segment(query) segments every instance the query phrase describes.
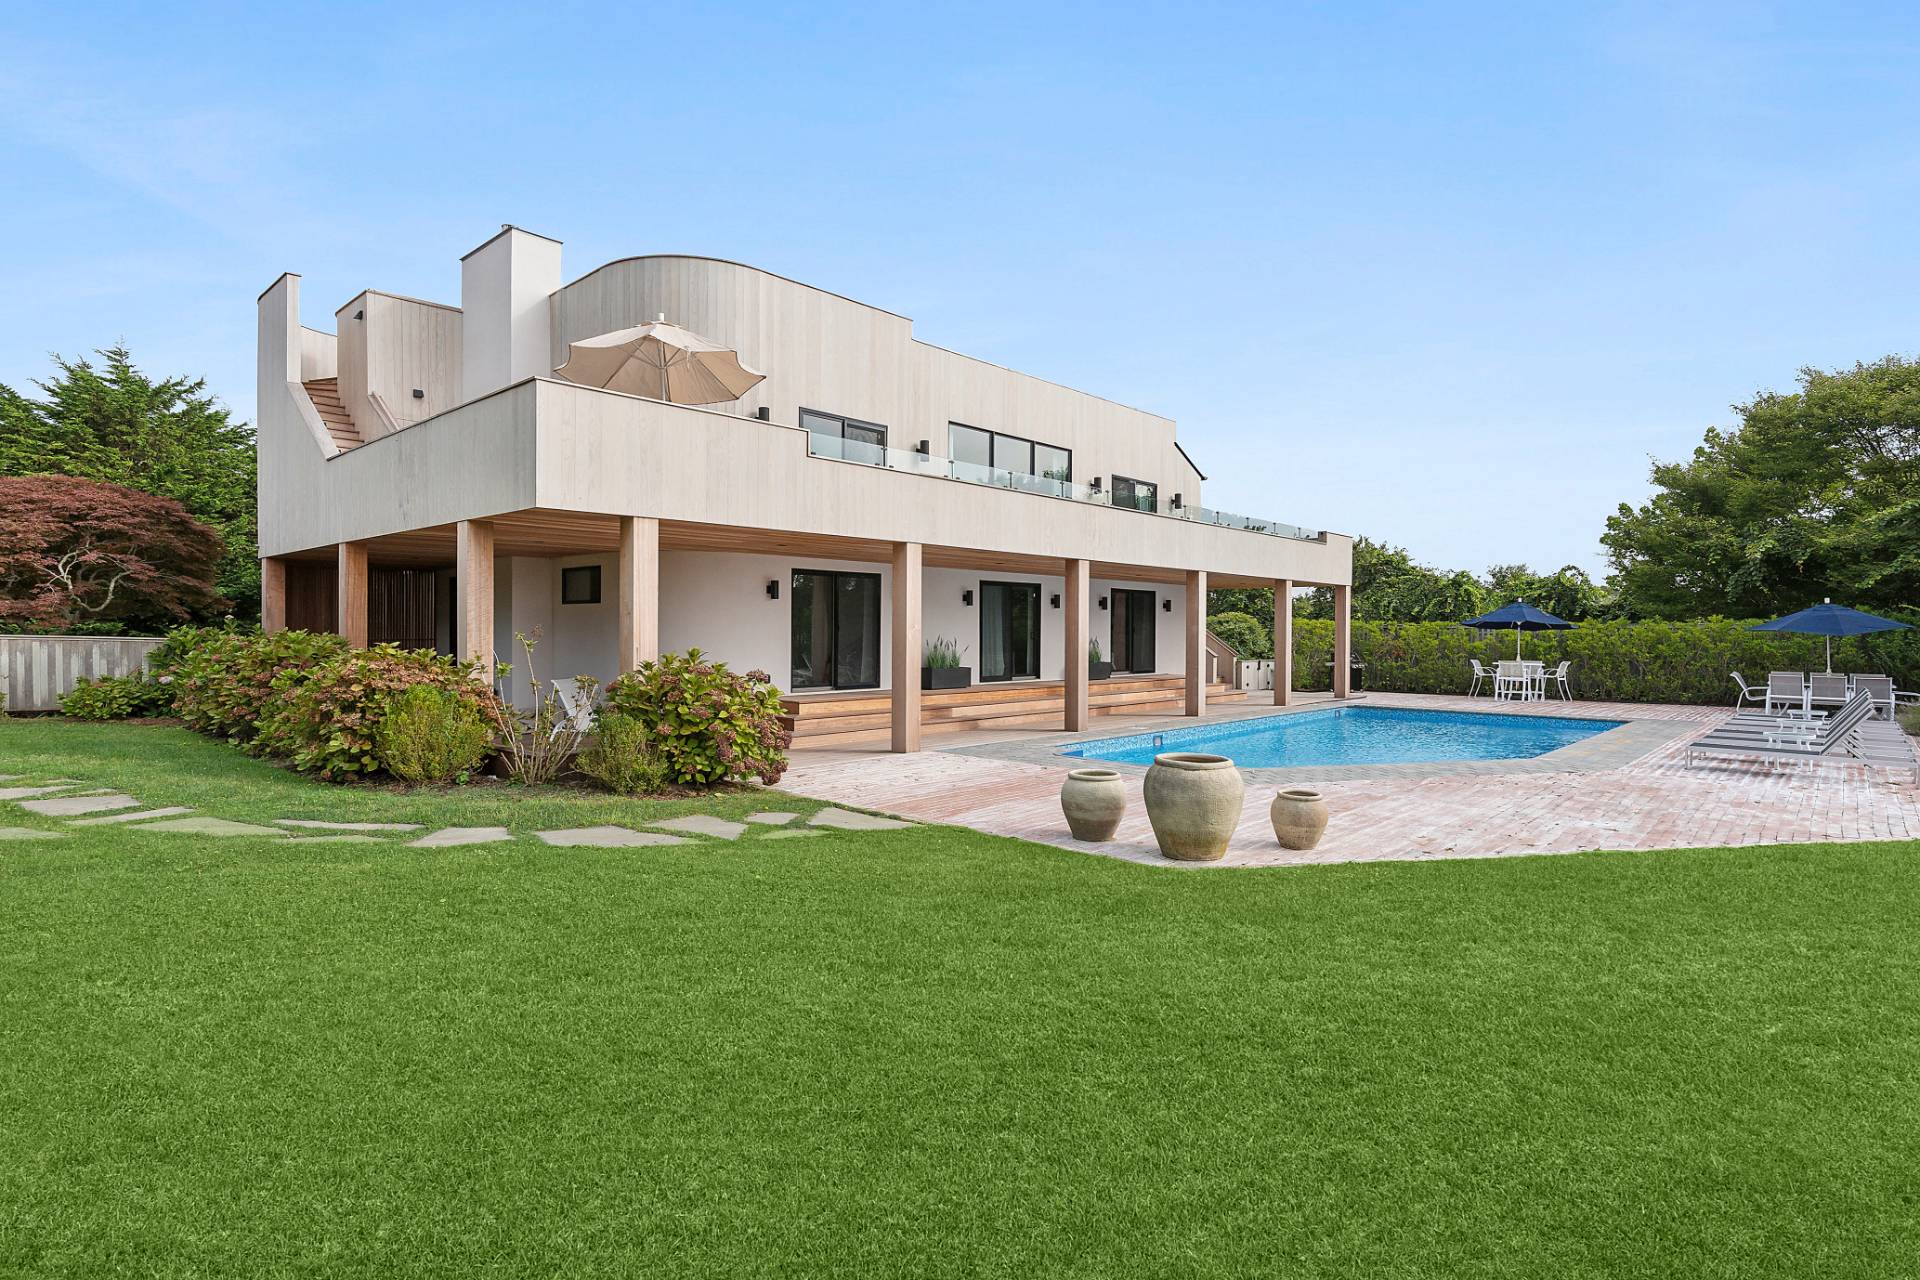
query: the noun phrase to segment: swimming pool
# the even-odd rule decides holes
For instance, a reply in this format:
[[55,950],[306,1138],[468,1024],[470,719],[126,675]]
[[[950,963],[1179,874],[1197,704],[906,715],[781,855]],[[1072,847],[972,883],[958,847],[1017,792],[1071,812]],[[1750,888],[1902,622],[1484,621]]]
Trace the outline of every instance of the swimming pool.
[[1533,758],[1627,723],[1615,720],[1349,706],[1283,714],[1075,744],[1065,755],[1147,766],[1164,751],[1198,751],[1228,756],[1243,767],[1323,766]]

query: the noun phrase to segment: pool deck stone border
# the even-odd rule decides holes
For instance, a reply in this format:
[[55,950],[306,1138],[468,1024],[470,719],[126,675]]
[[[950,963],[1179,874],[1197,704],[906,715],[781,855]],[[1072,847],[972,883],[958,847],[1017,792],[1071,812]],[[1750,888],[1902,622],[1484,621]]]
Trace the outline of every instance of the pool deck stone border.
[[[1492,714],[1551,715],[1556,718],[1622,720],[1628,722],[1533,758],[1326,766],[1243,767],[1240,772],[1248,784],[1261,785],[1331,782],[1381,778],[1451,777],[1605,771],[1620,768],[1699,730],[1699,722],[1666,718],[1638,718],[1590,709],[1575,703],[1508,702],[1491,707],[1420,708],[1382,699],[1373,705],[1399,710],[1426,709]],[[1127,732],[1058,733],[1002,742],[947,747],[953,753],[1042,765],[1067,770],[1098,766],[1144,779],[1147,766],[1067,754],[1066,748],[1085,743],[1152,732],[1171,733],[1196,726],[1191,721],[1160,728]],[[1343,704],[1324,701],[1287,707],[1261,706],[1246,709],[1248,713],[1206,721],[1208,726],[1325,711]],[[1700,708],[1703,720],[1719,719],[1715,708]],[[1343,705],[1366,706],[1368,700],[1360,699]]]

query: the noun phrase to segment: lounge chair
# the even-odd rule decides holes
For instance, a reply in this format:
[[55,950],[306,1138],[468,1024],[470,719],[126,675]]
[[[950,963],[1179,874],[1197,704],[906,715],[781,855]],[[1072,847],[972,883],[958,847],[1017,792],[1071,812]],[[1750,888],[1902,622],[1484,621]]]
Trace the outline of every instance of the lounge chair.
[[1776,671],[1769,674],[1764,708],[1771,713],[1776,706],[1787,707],[1792,706],[1804,710],[1809,709],[1805,679],[1802,673]]
[[1751,702],[1764,706],[1767,692],[1765,686],[1747,685],[1738,671],[1729,674],[1738,691],[1735,704],[1736,709],[1743,707]]
[[1873,696],[1863,691],[1854,695],[1837,714],[1818,721],[1770,720],[1765,717],[1735,717],[1687,746],[1687,763],[1690,768],[1696,755],[1728,755],[1758,758],[1819,759],[1840,751],[1858,758],[1864,757],[1859,741],[1860,726],[1874,714]]

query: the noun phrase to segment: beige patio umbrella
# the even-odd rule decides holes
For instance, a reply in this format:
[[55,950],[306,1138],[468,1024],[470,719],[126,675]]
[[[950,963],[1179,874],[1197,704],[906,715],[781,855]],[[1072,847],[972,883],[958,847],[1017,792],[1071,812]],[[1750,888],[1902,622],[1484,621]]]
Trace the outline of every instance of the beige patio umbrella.
[[766,376],[741,364],[737,353],[677,326],[665,323],[663,315],[658,321],[569,344],[569,359],[556,373],[576,383],[683,404],[701,405],[736,400]]

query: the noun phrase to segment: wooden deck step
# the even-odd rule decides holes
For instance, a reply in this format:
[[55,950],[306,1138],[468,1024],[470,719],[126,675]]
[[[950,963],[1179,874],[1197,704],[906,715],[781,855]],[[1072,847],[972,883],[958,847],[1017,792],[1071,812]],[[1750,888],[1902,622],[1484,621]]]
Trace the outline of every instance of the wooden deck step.
[[364,444],[364,439],[339,395],[337,378],[308,380],[302,384],[337,448],[343,452]]
[[[1021,727],[1058,727],[1064,716],[1064,685],[1057,680],[976,686],[963,690],[931,691],[922,693],[921,714],[923,732]],[[857,744],[887,737],[891,724],[890,691],[868,691],[789,695],[783,699],[785,718],[798,742],[810,747]],[[1164,674],[1094,682],[1089,687],[1089,714],[1096,717],[1130,714],[1178,714],[1184,707],[1184,679]],[[1217,682],[1209,684],[1208,701],[1219,703],[1243,701],[1247,694]]]

